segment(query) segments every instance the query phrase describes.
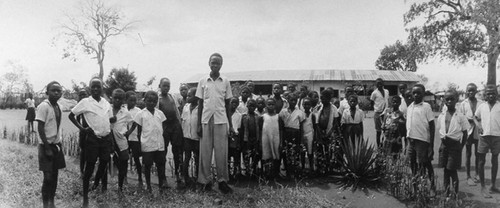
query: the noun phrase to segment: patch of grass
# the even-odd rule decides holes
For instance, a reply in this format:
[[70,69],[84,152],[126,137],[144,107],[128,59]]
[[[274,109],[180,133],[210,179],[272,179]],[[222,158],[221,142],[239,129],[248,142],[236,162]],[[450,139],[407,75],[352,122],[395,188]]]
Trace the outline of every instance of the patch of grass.
[[[276,187],[261,185],[254,187],[235,187],[235,194],[224,195],[218,192],[200,193],[194,190],[178,191],[174,189],[167,190],[163,194],[159,194],[158,189],[153,188],[153,194],[148,194],[142,191],[137,191],[134,181],[125,187],[123,197],[117,193],[116,177],[109,179],[108,192],[101,194],[96,191],[90,192],[90,207],[216,207],[302,207],[345,207],[340,203],[331,201],[318,195],[306,188],[298,186],[290,187]],[[0,207],[41,207],[41,192],[42,174],[38,169],[37,147],[28,146],[7,140],[0,140],[0,164],[4,167],[0,169]],[[66,156],[67,168],[60,170],[56,198],[56,207],[80,207],[82,202],[82,192],[81,181],[77,165],[72,163],[73,158]]]

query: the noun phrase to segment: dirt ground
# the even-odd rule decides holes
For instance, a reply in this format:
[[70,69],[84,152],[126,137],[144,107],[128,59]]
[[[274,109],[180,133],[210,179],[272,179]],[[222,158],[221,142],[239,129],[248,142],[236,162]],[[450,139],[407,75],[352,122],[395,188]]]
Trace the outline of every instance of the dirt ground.
[[[337,185],[331,184],[310,184],[306,186],[313,191],[330,199],[341,202],[349,207],[404,207],[404,204],[389,196],[384,191],[378,190],[365,190],[357,191],[353,193],[348,190],[340,190]],[[489,199],[484,198],[479,194],[480,186],[468,186],[466,183],[466,174],[464,165],[465,157],[465,149],[462,155],[462,168],[459,172],[460,188],[461,196],[466,200],[471,200],[473,203],[473,207],[500,207],[500,194],[492,194],[493,198]],[[10,129],[17,129],[19,126],[26,125],[25,116],[26,110],[0,110],[0,126],[3,130],[4,126]],[[375,144],[375,135],[373,119],[373,113],[370,111],[364,121],[364,136],[373,144]],[[436,130],[436,140],[434,146],[434,158],[433,163],[435,173],[438,179],[438,183],[442,183],[443,169],[437,167],[438,150],[440,143],[439,137]],[[63,118],[63,132],[68,133],[77,131],[77,129],[72,125],[67,117],[69,113],[65,112]],[[491,166],[490,155],[487,155],[485,170],[486,181],[488,188],[491,184]],[[167,175],[172,176],[172,171],[167,170]],[[167,157],[172,157],[170,150]],[[470,168],[474,171],[474,166]],[[474,161],[474,155],[471,160]],[[472,171],[472,175],[476,174]],[[172,182],[174,180],[168,180]]]

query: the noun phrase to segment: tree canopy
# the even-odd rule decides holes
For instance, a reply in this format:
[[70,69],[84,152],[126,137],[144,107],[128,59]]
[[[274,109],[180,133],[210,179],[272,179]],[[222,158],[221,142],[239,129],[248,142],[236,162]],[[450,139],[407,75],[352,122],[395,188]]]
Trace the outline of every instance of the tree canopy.
[[84,54],[91,55],[93,59],[96,59],[99,66],[99,78],[103,79],[104,71],[105,47],[110,38],[120,35],[130,29],[133,23],[125,20],[125,16],[117,8],[105,5],[101,0],[87,0],[81,2],[79,13],[72,15],[66,14],[65,22],[60,25],[61,29],[61,33],[53,41],[62,41],[63,49],[63,59],[68,58],[75,61],[79,52],[83,52]]
[[425,55],[423,59],[424,61],[431,57],[438,57],[444,59],[448,59],[456,63],[461,64],[472,61],[478,61],[483,65],[487,62],[488,70],[487,84],[496,84],[496,66],[500,51],[500,35],[499,31],[500,19],[500,0],[429,0],[431,1],[413,3],[404,17],[405,24],[408,28],[410,41],[418,43]]
[[386,45],[381,51],[380,55],[377,60],[375,64],[378,70],[388,70],[407,71],[411,71],[415,72],[417,69],[417,62],[421,61],[424,55],[420,49],[417,42],[409,43],[403,43],[398,40],[394,44],[390,45]]
[[108,96],[111,96],[113,90],[119,88],[123,89],[124,91],[135,90],[136,90],[137,81],[136,83],[137,78],[134,72],[129,72],[128,68],[124,68],[116,69],[118,68],[113,68],[108,76],[108,77],[105,82],[107,86],[106,93]]

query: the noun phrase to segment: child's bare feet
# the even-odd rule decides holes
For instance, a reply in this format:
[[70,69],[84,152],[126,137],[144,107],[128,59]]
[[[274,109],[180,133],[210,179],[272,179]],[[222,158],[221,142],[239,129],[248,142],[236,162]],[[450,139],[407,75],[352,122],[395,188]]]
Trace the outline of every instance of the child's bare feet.
[[481,189],[481,193],[484,198],[492,198],[492,196],[487,192],[485,187],[482,187]]
[[471,177],[467,178],[467,184],[470,186],[476,186],[476,182],[471,178],[469,178]]
[[489,190],[490,192],[491,193],[500,193],[500,190],[497,188],[493,186],[492,187],[491,186]]

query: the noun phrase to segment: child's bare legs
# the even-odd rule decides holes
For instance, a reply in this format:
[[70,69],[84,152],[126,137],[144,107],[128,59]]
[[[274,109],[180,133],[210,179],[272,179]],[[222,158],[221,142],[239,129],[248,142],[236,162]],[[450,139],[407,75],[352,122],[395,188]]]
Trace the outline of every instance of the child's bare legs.
[[124,150],[119,153],[119,157],[118,170],[119,171],[118,176],[118,180],[119,190],[121,193],[122,189],[124,180],[127,174],[128,162],[129,157],[128,152],[128,150]]
[[459,185],[458,180],[458,175],[457,170],[452,170],[445,168],[444,169],[444,180],[443,184],[445,188],[446,194],[448,197],[450,194],[450,178],[453,187],[454,193],[453,193],[455,197],[458,196]]
[[486,198],[491,198],[491,195],[486,191],[485,182],[484,170],[485,162],[485,158],[486,154],[484,153],[478,153],[479,162],[479,166],[478,171],[479,169],[479,175],[481,187],[481,194]]
[[58,170],[53,170],[55,171],[44,171],[43,174],[44,176],[42,186],[42,191],[43,207],[53,207],[54,204],[55,190],[56,192],[58,174]]
[[500,193],[500,191],[496,186],[496,178],[498,170],[498,154],[492,154],[491,163],[492,163],[491,174],[491,180],[492,184],[490,190],[491,192],[496,193]]
[[475,186],[476,184],[476,183],[470,174],[471,159],[472,153],[472,145],[474,145],[475,161],[475,167],[476,177],[478,174],[478,166],[479,166],[478,162],[479,162],[477,150],[477,140],[476,142],[470,141],[471,138],[469,137],[469,141],[467,141],[466,146],[466,160],[465,165],[466,163],[467,180],[467,184],[471,186]]

